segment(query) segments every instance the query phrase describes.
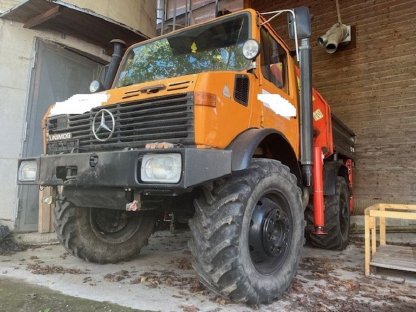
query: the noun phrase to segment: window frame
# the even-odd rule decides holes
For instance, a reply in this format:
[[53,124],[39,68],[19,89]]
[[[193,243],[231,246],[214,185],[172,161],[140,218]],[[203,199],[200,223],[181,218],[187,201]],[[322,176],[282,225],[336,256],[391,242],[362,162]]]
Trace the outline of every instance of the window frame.
[[[279,42],[275,37],[271,31],[265,27],[261,27],[260,32],[261,43],[260,64],[261,71],[263,78],[290,96],[289,75],[289,52],[285,49],[284,45]],[[283,55],[284,57],[281,63],[282,63],[282,77],[283,83],[280,87],[277,83],[277,78],[274,82],[272,78],[273,76],[270,66],[278,63],[267,62],[265,55],[265,49],[268,48],[269,52],[268,58],[272,61],[273,57],[277,56],[280,60]],[[273,51],[269,51],[273,48],[273,44],[276,44],[278,55],[273,55]],[[266,47],[266,40],[270,42],[268,44]],[[267,67],[270,69],[266,71]],[[264,63],[270,63],[267,65]]]

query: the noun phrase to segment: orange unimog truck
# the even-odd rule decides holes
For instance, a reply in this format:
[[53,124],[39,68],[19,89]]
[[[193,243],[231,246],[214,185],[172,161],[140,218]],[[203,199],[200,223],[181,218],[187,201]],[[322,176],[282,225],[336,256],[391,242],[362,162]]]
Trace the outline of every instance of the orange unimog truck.
[[[327,103],[311,86],[310,15],[306,7],[273,12],[264,15],[249,9],[226,15],[206,23],[179,30],[129,47],[122,58],[123,44],[115,40],[115,49],[104,84],[94,80],[90,87],[92,95],[75,95],[67,101],[53,105],[45,117],[45,154],[35,159],[22,159],[19,165],[19,182],[52,187],[55,195],[48,200],[55,202],[55,228],[60,242],[72,254],[91,262],[112,263],[137,256],[153,232],[156,221],[167,215],[178,222],[189,222],[192,236],[188,244],[193,256],[193,266],[199,275],[201,282],[214,292],[240,302],[267,303],[282,296],[295,276],[305,237],[314,245],[323,248],[344,249],[348,242],[350,213],[352,209],[352,174],[355,134],[333,116]],[[294,54],[269,24],[274,17],[287,12],[290,37],[296,41]]]

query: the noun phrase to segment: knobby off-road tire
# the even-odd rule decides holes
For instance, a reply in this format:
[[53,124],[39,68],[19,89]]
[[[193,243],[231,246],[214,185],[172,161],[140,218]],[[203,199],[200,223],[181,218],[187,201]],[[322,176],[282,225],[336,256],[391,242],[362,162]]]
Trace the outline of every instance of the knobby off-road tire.
[[[349,190],[345,178],[338,176],[337,178],[335,195],[325,196],[325,224],[324,231],[328,234],[324,235],[316,235],[308,232],[308,240],[312,246],[324,249],[341,250],[345,249],[347,247],[349,240],[350,223],[349,200]],[[306,214],[306,219],[308,220],[308,224],[313,224],[313,211],[311,207],[308,207]]]
[[75,206],[64,197],[60,195],[56,202],[54,213],[55,217],[54,226],[59,240],[66,250],[72,254],[86,261],[98,263],[115,263],[124,260],[130,259],[138,255],[142,247],[147,245],[149,236],[152,234],[155,222],[155,217],[148,215],[143,215],[136,212],[128,212],[108,209],[86,208],[80,208]]
[[296,182],[296,177],[290,173],[289,168],[274,160],[253,159],[249,168],[234,174],[230,177],[214,183],[211,188],[205,187],[201,196],[195,200],[195,215],[189,222],[192,234],[189,246],[193,256],[193,267],[199,275],[202,283],[217,294],[238,302],[246,302],[250,304],[267,303],[282,296],[289,286],[296,273],[304,241],[304,216],[301,199],[301,192]]

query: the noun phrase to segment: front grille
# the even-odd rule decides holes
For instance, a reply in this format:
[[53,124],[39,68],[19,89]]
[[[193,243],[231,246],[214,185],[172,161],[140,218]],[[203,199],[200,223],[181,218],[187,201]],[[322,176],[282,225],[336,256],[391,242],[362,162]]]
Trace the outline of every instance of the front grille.
[[[184,94],[157,98],[136,102],[112,105],[103,107],[96,107],[87,113],[67,116],[68,120],[67,127],[56,129],[57,120],[60,116],[51,117],[48,121],[49,134],[57,134],[70,132],[72,135],[71,141],[77,140],[79,152],[95,150],[104,150],[119,149],[129,147],[144,147],[147,143],[156,142],[164,142],[187,145],[194,144],[194,127],[193,94]],[[113,114],[115,121],[115,129],[112,137],[108,140],[104,142],[98,141],[94,136],[92,129],[92,122],[95,114],[102,109],[106,109]],[[48,143],[48,153],[67,152],[72,152],[68,149],[66,150],[53,148],[54,142]]]

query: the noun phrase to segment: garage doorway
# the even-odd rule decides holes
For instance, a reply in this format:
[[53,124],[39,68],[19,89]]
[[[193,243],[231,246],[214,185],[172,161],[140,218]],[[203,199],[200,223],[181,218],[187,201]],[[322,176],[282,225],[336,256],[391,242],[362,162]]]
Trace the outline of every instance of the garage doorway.
[[[96,61],[85,56],[69,50],[63,46],[38,39],[35,46],[36,52],[35,65],[32,71],[26,121],[26,136],[23,145],[22,157],[35,157],[41,155],[43,152],[41,121],[43,117],[50,105],[56,102],[63,101],[75,94],[80,93],[89,93],[88,88],[91,81],[100,78],[103,71],[103,65]],[[19,187],[19,198],[18,213],[15,230],[20,231],[36,231],[38,227],[39,191],[38,186],[23,185]]]

